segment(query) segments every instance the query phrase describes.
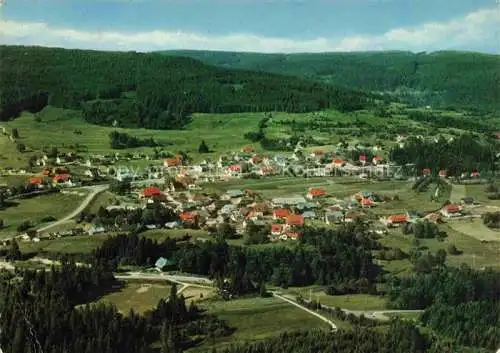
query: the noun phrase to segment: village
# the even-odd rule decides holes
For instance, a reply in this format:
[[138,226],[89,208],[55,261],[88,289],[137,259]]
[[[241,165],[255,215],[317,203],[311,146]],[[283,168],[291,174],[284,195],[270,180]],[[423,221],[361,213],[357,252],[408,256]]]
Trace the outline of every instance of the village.
[[[363,190],[363,183],[357,191],[339,197],[338,193],[330,194],[326,188],[321,186],[308,187],[306,182],[302,191],[280,197],[265,197],[260,191],[245,188],[245,180],[261,180],[285,177],[292,180],[323,178],[349,179],[373,184],[385,180],[402,180],[412,182],[432,175],[432,171],[427,168],[408,176],[400,174],[401,167],[387,162],[381,155],[373,155],[369,160],[365,154],[359,153],[358,160],[349,159],[340,154],[338,150],[334,153],[319,149],[306,153],[299,143],[292,155],[277,154],[273,156],[256,153],[252,145],[243,146],[239,152],[220,157],[214,162],[203,160],[197,163],[191,163],[181,154],[155,162],[155,158],[162,157],[137,154],[95,156],[85,159],[79,158],[72,154],[58,155],[48,158],[46,154],[34,161],[35,168],[41,168],[40,173],[32,174],[22,171],[27,176],[25,193],[36,194],[62,190],[66,194],[72,189],[104,185],[103,191],[110,185],[111,191],[121,190],[116,202],[105,207],[106,211],[113,215],[123,215],[135,210],[145,210],[158,207],[169,211],[165,217],[146,217],[141,219],[143,229],[201,229],[215,234],[223,224],[235,238],[250,233],[264,235],[264,241],[274,242],[299,239],[305,226],[332,226],[356,222],[369,224],[373,232],[385,235],[389,229],[419,222],[439,223],[451,219],[460,219],[480,216],[470,214],[470,210],[478,205],[473,198],[467,197],[440,205],[436,203],[436,209],[429,213],[414,208],[378,214],[377,209],[395,201],[399,196],[375,191]],[[89,219],[86,226],[54,231],[32,232],[18,234],[25,241],[37,241],[73,235],[93,235],[122,230],[121,225],[105,223],[95,219]],[[214,191],[212,185],[241,179],[241,188]],[[128,160],[151,159],[151,164],[142,169],[123,166]],[[479,173],[475,170],[461,175],[463,182],[482,182]],[[451,184],[447,177],[446,170],[439,170],[437,176],[447,184]],[[439,196],[439,186],[435,196]]]

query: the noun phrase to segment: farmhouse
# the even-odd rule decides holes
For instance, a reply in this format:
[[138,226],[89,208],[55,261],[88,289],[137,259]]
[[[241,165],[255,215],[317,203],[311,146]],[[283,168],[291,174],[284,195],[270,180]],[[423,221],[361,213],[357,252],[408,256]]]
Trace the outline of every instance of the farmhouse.
[[281,219],[285,219],[291,215],[291,211],[288,209],[275,209],[273,212],[273,218],[274,220]]
[[407,214],[394,214],[381,221],[386,224],[387,227],[396,227],[405,223],[409,222],[409,215]]
[[324,189],[322,188],[310,188],[308,192],[306,197],[309,199],[314,199],[322,197],[326,195],[326,193]]
[[191,223],[195,222],[196,217],[194,213],[190,212],[183,212],[179,215],[179,219],[185,224],[187,223]]
[[442,208],[440,212],[444,217],[449,218],[457,217],[461,216],[461,207],[458,205],[454,204],[450,204]]
[[164,162],[164,167],[167,168],[176,167],[180,165],[181,160],[178,158],[174,158],[172,159],[166,159]]
[[373,157],[372,162],[372,164],[376,165],[381,163],[383,161],[382,157],[378,156],[374,156],[376,157]]
[[333,167],[335,168],[339,168],[345,165],[345,161],[341,159],[334,159],[332,162]]
[[151,186],[144,189],[142,195],[143,198],[150,198],[163,195],[159,187]]
[[282,234],[283,230],[283,225],[281,224],[272,224],[271,227],[271,235],[276,236],[278,236]]
[[38,177],[31,177],[28,182],[31,185],[37,186],[37,187],[41,188],[43,183],[43,182],[42,178]]
[[361,205],[363,208],[368,207],[366,208],[374,207],[375,205],[371,198],[362,198],[361,201]]
[[443,169],[439,170],[439,174],[438,172],[439,177],[444,178],[448,177],[447,176],[447,171]]

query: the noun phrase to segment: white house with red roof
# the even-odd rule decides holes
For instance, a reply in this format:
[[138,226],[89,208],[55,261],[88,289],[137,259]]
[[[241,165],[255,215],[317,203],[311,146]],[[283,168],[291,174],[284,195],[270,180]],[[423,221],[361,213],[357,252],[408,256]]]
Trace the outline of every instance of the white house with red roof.
[[288,209],[281,208],[279,209],[275,209],[273,212],[273,218],[274,220],[281,219],[285,219],[289,216],[291,215],[291,211]]
[[447,170],[443,169],[439,170],[439,177],[444,178],[448,177],[447,176]]
[[445,206],[440,210],[440,212],[444,217],[449,218],[457,217],[461,216],[462,207],[460,205],[454,204],[450,204]]
[[283,225],[281,224],[272,224],[271,227],[271,235],[276,236],[278,236],[282,234],[283,230]]
[[229,176],[233,176],[237,177],[241,176],[242,170],[242,169],[241,165],[237,164],[233,164],[235,165],[229,165],[227,168],[226,175]]
[[321,188],[315,187],[317,188],[310,188],[307,193],[306,198],[311,199],[309,200],[320,198],[325,196],[326,195],[326,191],[322,188]]
[[383,162],[383,158],[379,156],[374,156],[372,159],[372,164],[377,165]]

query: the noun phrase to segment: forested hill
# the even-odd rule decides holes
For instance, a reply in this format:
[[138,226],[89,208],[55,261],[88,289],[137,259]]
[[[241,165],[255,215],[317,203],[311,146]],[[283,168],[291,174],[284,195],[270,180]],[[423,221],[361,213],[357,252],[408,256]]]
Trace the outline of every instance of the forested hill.
[[294,77],[240,70],[232,70],[208,65],[190,58],[170,57],[155,53],[145,54],[130,52],[106,52],[38,47],[0,46],[0,120],[12,119],[23,110],[36,111],[48,104],[58,107],[83,110],[83,116],[91,123],[109,125],[115,122],[121,127],[141,127],[163,129],[183,127],[192,112],[219,113],[269,111],[303,112],[331,108],[347,111],[362,108],[368,101],[366,95]]
[[500,108],[500,56],[479,53],[446,51],[429,53],[415,53],[398,51],[372,52],[296,54],[273,54],[203,51],[164,51],[166,55],[184,56],[194,58],[209,64],[228,68],[258,70],[274,73],[292,75],[329,83],[337,86],[374,92],[390,92],[396,97],[405,99],[409,103],[420,105],[467,107],[490,110]]

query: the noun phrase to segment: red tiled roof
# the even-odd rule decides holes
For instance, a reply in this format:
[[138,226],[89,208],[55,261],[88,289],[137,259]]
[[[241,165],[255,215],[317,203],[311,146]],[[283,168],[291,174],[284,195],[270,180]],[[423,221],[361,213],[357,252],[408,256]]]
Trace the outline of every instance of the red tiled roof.
[[381,161],[382,159],[383,158],[379,156],[375,156],[374,158],[373,156],[373,160],[377,161]]
[[177,158],[172,158],[174,159],[166,159],[164,162],[164,166],[167,167],[178,166],[180,163],[181,159]]
[[360,161],[366,161],[366,155],[360,155],[359,158]]
[[391,215],[389,218],[389,222],[392,223],[403,223],[408,222],[408,216],[405,214],[394,214],[396,215]]
[[455,204],[450,204],[446,206],[445,205],[444,210],[448,213],[456,213],[460,212],[460,206],[459,206]]
[[289,215],[286,220],[286,223],[287,225],[300,226],[304,225],[304,217],[299,215]]
[[241,166],[239,165],[231,165],[227,167],[229,168],[228,169],[232,171],[241,171]]
[[68,174],[59,174],[54,177],[54,181],[56,182],[67,181],[69,178],[70,180],[70,175]]
[[291,211],[288,209],[277,209],[273,211],[273,216],[276,218],[285,218],[291,215]]
[[369,198],[362,198],[361,201],[362,205],[372,205],[375,203]]
[[180,221],[185,221],[194,220],[195,216],[192,212],[184,212],[180,214],[179,217],[182,220]]
[[427,168],[424,168],[422,171],[423,174],[431,174],[431,169]]
[[161,190],[157,187],[151,186],[144,189],[143,192],[144,197],[150,197],[157,196],[161,195]]
[[336,165],[340,165],[344,164],[344,160],[340,159],[334,159],[332,163]]
[[284,227],[280,224],[272,224],[271,227],[271,232],[273,233],[277,233],[282,231],[282,227]]
[[34,185],[38,185],[42,184],[42,178],[38,177],[31,177],[29,180],[29,184]]
[[439,171],[439,176],[443,177],[447,175],[447,171],[443,169]]
[[324,189],[322,188],[310,188],[308,193],[314,197],[320,197],[325,195],[326,193]]
[[249,145],[248,145],[246,146],[245,146],[241,149],[243,153],[244,152],[252,152],[254,151],[254,147]]

